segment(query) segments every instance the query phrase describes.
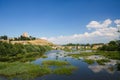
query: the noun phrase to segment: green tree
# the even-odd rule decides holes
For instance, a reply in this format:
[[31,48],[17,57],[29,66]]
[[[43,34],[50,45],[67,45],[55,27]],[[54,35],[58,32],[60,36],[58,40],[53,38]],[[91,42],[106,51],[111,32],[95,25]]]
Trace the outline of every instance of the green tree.
[[7,40],[8,39],[7,35],[3,35],[5,36],[0,36],[0,40],[1,39]]

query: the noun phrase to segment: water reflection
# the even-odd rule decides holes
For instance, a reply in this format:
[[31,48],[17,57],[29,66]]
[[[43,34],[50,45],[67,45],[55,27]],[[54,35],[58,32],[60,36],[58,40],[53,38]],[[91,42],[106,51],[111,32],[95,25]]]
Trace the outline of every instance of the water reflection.
[[[48,52],[45,54],[49,57],[48,58],[42,59],[41,58],[36,60],[35,62],[34,60],[34,63],[39,64],[43,61],[46,60],[58,60],[67,61],[74,66],[76,66],[78,69],[75,71],[74,71],[72,75],[59,75],[51,74],[36,78],[36,80],[45,80],[43,79],[47,80],[109,80],[109,79],[111,80],[120,80],[117,78],[120,78],[119,75],[120,77],[120,71],[119,74],[116,68],[116,65],[117,61],[113,60],[112,60],[104,65],[94,64],[90,65],[85,62],[84,63],[84,59],[83,57],[79,57],[79,60],[71,57],[66,55],[68,54],[72,54],[70,53],[74,54],[74,52],[72,53],[73,52],[66,52],[58,50],[53,50]],[[100,55],[99,57],[94,56],[89,58],[92,58],[93,60],[93,57],[99,59],[102,58],[103,60],[103,56],[101,57]],[[111,78],[107,79],[105,78],[108,77],[109,74],[110,77]],[[80,51],[76,51],[75,53],[77,53]]]
[[107,71],[108,73],[112,73],[112,74],[116,71],[116,67],[114,66],[102,65],[89,65],[88,68],[92,70],[94,73],[98,73],[102,71]]

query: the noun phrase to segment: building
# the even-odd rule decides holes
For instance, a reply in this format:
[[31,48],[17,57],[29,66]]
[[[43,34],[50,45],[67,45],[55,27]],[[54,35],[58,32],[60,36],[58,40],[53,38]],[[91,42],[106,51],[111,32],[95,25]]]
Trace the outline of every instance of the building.
[[92,49],[96,49],[95,50],[103,46],[105,44],[102,43],[100,44],[94,44],[92,48]]
[[29,37],[28,33],[26,32],[25,32],[21,35],[24,37]]

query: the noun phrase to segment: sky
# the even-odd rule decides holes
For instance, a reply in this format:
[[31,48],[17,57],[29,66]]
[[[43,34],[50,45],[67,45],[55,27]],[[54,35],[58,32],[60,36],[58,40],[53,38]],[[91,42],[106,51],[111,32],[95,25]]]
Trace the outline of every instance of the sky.
[[0,0],[0,35],[7,35],[10,37],[19,37],[23,32],[27,32],[30,35],[39,38],[46,39],[56,44],[76,43],[106,43],[110,41],[110,40],[114,40],[118,39],[117,27],[120,25],[120,0]]

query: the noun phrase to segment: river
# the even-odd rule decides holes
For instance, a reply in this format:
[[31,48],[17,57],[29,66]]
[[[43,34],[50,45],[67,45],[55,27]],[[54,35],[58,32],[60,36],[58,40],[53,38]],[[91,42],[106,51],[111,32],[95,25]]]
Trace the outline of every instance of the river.
[[[34,61],[31,62],[35,64],[41,65],[42,61],[49,60],[57,60],[66,61],[70,63],[72,65],[76,67],[77,67],[77,69],[73,71],[71,75],[64,75],[50,74],[39,77],[36,77],[35,80],[120,80],[120,71],[117,70],[116,64],[116,60],[111,60],[111,62],[109,62],[104,65],[100,65],[96,62],[92,64],[89,64],[84,61],[84,58],[80,58],[80,59],[73,58],[69,56],[66,55],[69,54],[73,54],[80,53],[79,51],[73,52],[67,52],[60,50],[53,50],[46,52],[46,55],[49,57],[45,58],[41,58],[37,59]],[[100,57],[95,55],[88,57],[91,59],[98,58],[98,59],[102,57]],[[0,75],[0,80],[8,80],[5,77],[1,76]],[[89,52],[91,51],[87,51],[85,52]]]
[[41,58],[34,61],[32,62],[36,64],[41,64],[42,61],[47,60],[58,60],[67,61],[72,64],[72,65],[77,67],[78,69],[74,71],[73,72],[71,75],[61,75],[51,74],[40,77],[35,78],[35,80],[120,80],[120,71],[117,71],[116,66],[116,64],[109,63],[109,66],[108,64],[104,65],[100,65],[96,63],[92,64],[91,65],[83,61],[83,59],[76,59],[69,56],[65,56],[68,54],[70,54],[69,52],[65,52],[60,50],[53,50],[48,52],[45,54],[49,57],[45,58]]

